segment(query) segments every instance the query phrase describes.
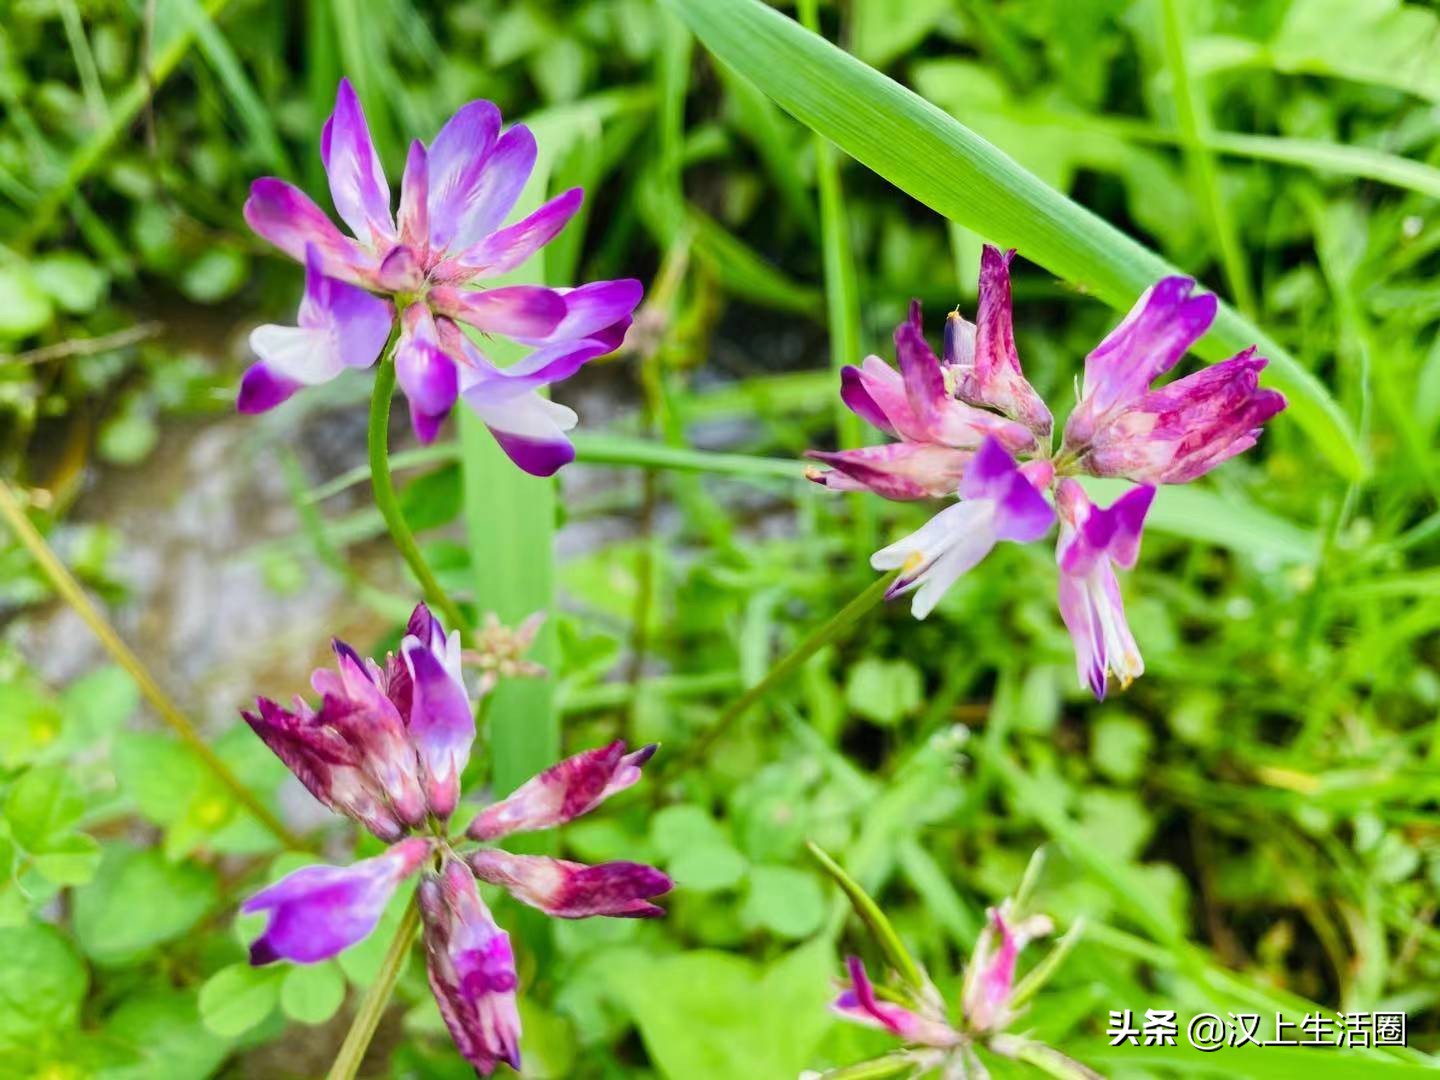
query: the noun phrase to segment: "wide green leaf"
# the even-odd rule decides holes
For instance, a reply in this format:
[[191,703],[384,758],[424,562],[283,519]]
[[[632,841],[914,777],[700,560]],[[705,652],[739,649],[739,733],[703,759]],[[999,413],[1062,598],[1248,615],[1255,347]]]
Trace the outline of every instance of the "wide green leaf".
[[[667,0],[714,55],[750,80],[795,117],[925,205],[997,243],[1018,248],[1027,257],[1078,288],[1124,311],[1156,279],[1179,272],[1162,258],[1035,177],[1000,150],[926,100],[757,0]],[[1271,360],[1267,381],[1290,396],[1290,412],[1333,466],[1349,478],[1364,474],[1365,462],[1354,431],[1323,383],[1254,325],[1223,303],[1213,328],[1196,350],[1209,359],[1221,359],[1253,344]]]

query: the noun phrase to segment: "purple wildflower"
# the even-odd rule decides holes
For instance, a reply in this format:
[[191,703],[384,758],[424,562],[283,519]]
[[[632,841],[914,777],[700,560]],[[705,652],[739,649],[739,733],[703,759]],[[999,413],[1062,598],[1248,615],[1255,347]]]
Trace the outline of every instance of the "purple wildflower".
[[[1157,389],[1150,388],[1207,331],[1218,303],[1186,277],[1168,277],[1147,290],[1124,320],[1086,359],[1081,400],[1066,422],[1061,451],[1051,454],[1052,416],[1022,371],[1014,338],[1009,267],[1015,253],[984,246],[975,324],[952,312],[947,321],[943,353],[938,359],[923,339],[918,301],[895,333],[899,372],[873,356],[842,372],[841,396],[848,408],[898,441],[855,450],[808,453],[832,468],[809,472],[810,479],[836,490],[867,490],[897,501],[957,494],[959,502],[940,511],[918,531],[872,555],[874,569],[899,570],[886,599],[915,589],[912,613],[923,620],[957,578],[978,564],[999,540],[1040,540],[1056,517],[1046,494],[1061,511],[1059,609],[1075,642],[1082,683],[1103,699],[1111,673],[1126,685],[1144,669],[1126,622],[1112,566],[1133,567],[1141,524],[1157,484],[1188,482],[1255,444],[1264,422],[1285,408],[1283,394],[1257,386],[1266,361],[1252,349]],[[1104,512],[1091,507],[1073,476],[1128,477],[1144,485]]]
[[[514,269],[552,240],[578,211],[584,195],[578,188],[564,192],[514,224],[503,227],[533,170],[537,152],[534,137],[523,123],[502,130],[500,111],[488,101],[474,101],[459,109],[429,145],[412,142],[402,179],[398,217],[362,108],[348,80],[340,81],[334,110],[322,132],[321,151],[336,211],[353,233],[348,237],[299,189],[275,177],[255,180],[244,209],[255,232],[307,266],[307,288],[297,327],[263,326],[251,340],[260,359],[243,376],[240,410],[255,413],[274,407],[301,387],[327,381],[346,367],[368,367],[377,359],[397,319],[396,377],[409,402],[413,426],[420,441],[431,442],[458,397],[466,400],[521,469],[549,476],[575,454],[564,432],[576,424],[574,414],[536,392],[619,346],[643,291],[638,280],[605,281],[566,290],[525,284],[468,289]],[[508,337],[535,350],[512,368],[499,369],[460,329],[461,322],[487,335]]]
[[[266,964],[280,959],[309,964],[333,956],[371,933],[399,883],[429,863],[418,888],[430,983],[458,1049],[479,1072],[488,1076],[500,1061],[518,1069],[520,1025],[515,997],[518,981],[508,937],[497,925],[477,891],[477,879],[501,886],[521,901],[556,917],[655,917],[664,911],[651,901],[674,886],[665,873],[640,863],[616,862],[593,866],[558,859],[518,856],[495,850],[456,850],[467,838],[448,836],[444,825],[459,799],[459,783],[475,737],[474,710],[462,677],[460,641],[422,603],[413,612],[399,650],[382,664],[362,659],[348,646],[336,641],[337,671],[318,670],[311,681],[323,700],[317,711],[298,698],[290,711],[262,698],[246,720],[318,799],[354,818],[391,845],[384,854],[346,867],[306,866],[250,898],[242,910],[269,913],[267,927],[251,948],[252,964]],[[630,753],[618,742],[566,758],[478,816],[469,839],[489,840],[517,831],[553,827],[588,812],[609,796],[637,782],[654,745]]]

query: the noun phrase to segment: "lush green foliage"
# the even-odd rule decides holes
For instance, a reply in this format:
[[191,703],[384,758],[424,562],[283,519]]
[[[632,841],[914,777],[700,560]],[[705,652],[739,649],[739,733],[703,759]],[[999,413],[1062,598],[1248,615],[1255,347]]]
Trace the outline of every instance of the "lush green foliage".
[[[476,95],[535,123],[549,188],[585,184],[590,206],[526,279],[642,276],[649,301],[627,351],[560,391],[582,412],[580,458],[557,487],[519,477],[464,420],[434,449],[396,455],[401,504],[443,586],[474,612],[524,613],[556,603],[542,647],[553,681],[502,686],[470,788],[509,787],[554,756],[617,736],[665,744],[649,780],[557,841],[576,858],[652,860],[678,881],[664,922],[552,923],[503,912],[522,940],[526,1058],[533,1076],[786,1077],[883,1053],[888,1040],[833,1022],[825,1010],[844,950],[879,953],[804,847],[812,839],[845,865],[952,1000],[985,906],[1014,891],[1036,846],[1050,849],[1033,904],[1085,932],[1026,1016],[1036,1036],[1110,1075],[1409,1076],[1439,1048],[1438,813],[1440,434],[1440,21],[1429,6],[1392,0],[859,0],[818,6],[818,26],[852,61],[754,0],[155,1],[12,0],[0,29],[0,466],[30,498],[32,517],[240,778],[334,857],[374,853],[336,820],[315,818],[235,712],[256,692],[287,699],[339,629],[370,653],[391,644],[414,595],[364,494],[364,377],[340,381],[257,423],[228,416],[248,327],[291,314],[299,274],[246,231],[238,213],[250,179],[273,172],[324,192],[314,141],[342,73],[355,80],[393,173],[406,145]],[[206,770],[58,604],[28,553],[0,533],[0,1077],[320,1075],[379,966],[402,906],[365,944],[316,968],[247,968],[237,899],[315,855],[287,852]],[[1101,706],[1077,689],[1048,547],[1003,546],[921,625],[899,607],[872,611],[694,758],[687,753],[746,688],[874,580],[864,555],[922,519],[927,508],[832,496],[800,479],[799,453],[857,437],[837,419],[829,340],[882,353],[909,297],[969,308],[980,239],[1019,245],[1016,326],[1028,375],[1052,402],[1065,402],[1084,354],[1164,262],[1185,268],[1233,302],[1204,355],[1262,339],[1294,404],[1252,452],[1195,487],[1162,491],[1126,601],[1148,674]],[[1407,1011],[1413,1052],[1111,1050],[1102,1035],[1109,1010],[1304,1012]],[[373,1050],[374,1075],[464,1076],[413,963]],[[175,464],[198,456],[219,482]]]

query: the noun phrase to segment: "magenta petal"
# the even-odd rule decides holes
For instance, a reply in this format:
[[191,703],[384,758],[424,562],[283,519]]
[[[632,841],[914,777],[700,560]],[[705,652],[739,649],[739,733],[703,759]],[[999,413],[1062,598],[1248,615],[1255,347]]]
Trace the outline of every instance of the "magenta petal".
[[862,369],[853,365],[847,365],[841,369],[841,398],[845,405],[858,417],[887,434],[896,434],[893,426],[881,406],[870,393],[863,375]]
[[536,340],[536,344],[574,340],[597,335],[629,319],[643,298],[643,284],[635,278],[594,282],[561,292],[566,308],[565,315],[554,329],[542,340]]
[[514,434],[491,426],[490,430],[497,443],[514,464],[527,474],[541,478],[553,476],[560,469],[574,461],[576,454],[573,444],[566,438],[538,439]]
[[566,315],[566,301],[556,290],[538,286],[505,286],[497,288],[471,291],[447,287],[437,287],[431,291],[430,299],[437,313],[457,319],[485,332],[529,339],[542,338],[550,334]]
[[453,649],[439,656],[428,646],[409,636],[402,642],[401,651],[412,681],[412,704],[409,719],[409,733],[424,770],[424,788],[431,812],[442,819],[450,817],[458,800],[460,776],[468,760],[476,732],[474,717],[459,670],[459,638],[455,636]]
[[868,490],[887,499],[903,501],[954,494],[973,452],[928,443],[892,443],[884,445],[837,452],[808,451],[805,456],[831,465],[834,471],[807,473],[811,480],[838,490]]
[[489,101],[477,100],[465,105],[448,120],[429,147],[429,168],[428,211],[430,245],[437,251],[468,246],[472,220],[478,217],[480,226],[488,215],[486,202],[494,193],[486,187],[485,179],[501,125],[501,111]]
[[639,781],[642,766],[658,748],[653,744],[626,754],[624,740],[618,740],[608,745],[582,752],[565,759],[525,783],[507,798],[487,808],[478,815],[466,833],[474,840],[491,840],[514,833],[540,830],[560,825],[588,812],[605,799]]
[[[515,124],[501,135],[486,159],[480,174],[468,191],[447,243],[434,245],[437,250],[447,250],[452,254],[463,253],[484,242],[499,228],[512,211],[533,171],[537,153],[535,138],[524,124]],[[440,224],[432,179],[431,223],[433,235]],[[436,151],[432,144],[432,159]]]
[[665,910],[648,901],[673,889],[671,878],[653,867],[633,862],[614,862],[593,866],[547,857],[514,855],[498,849],[482,849],[465,857],[478,879],[504,887],[517,899],[554,917],[575,919],[596,916],[644,918],[663,916]]
[[934,438],[939,422],[939,413],[949,399],[938,359],[925,340],[920,325],[921,314],[919,301],[912,301],[909,320],[899,325],[895,331],[894,338],[907,401],[919,428],[911,437],[928,441]]
[[307,247],[305,293],[298,320],[301,325],[327,330],[337,366],[367,368],[373,364],[386,344],[393,325],[394,315],[390,302],[377,298],[362,288],[323,274],[323,260],[317,248]]
[[413,250],[427,250],[429,245],[429,227],[428,204],[429,178],[428,156],[424,144],[418,140],[413,140],[409,149],[403,175],[399,211],[397,219],[400,244]]
[[858,957],[850,956],[845,960],[852,985],[833,1002],[832,1010],[843,1018],[888,1031],[908,1043],[927,1046],[948,1047],[959,1041],[959,1035],[941,1020],[929,1018],[895,1003],[879,1000],[862,962]]
[[329,276],[364,285],[379,263],[376,257],[360,248],[354,241],[344,236],[307,195],[285,181],[267,177],[254,181],[244,208],[245,219],[255,232],[298,262],[305,263],[307,244],[318,248],[324,272]]
[[1041,493],[1037,491],[997,440],[992,437],[986,439],[969,464],[960,486],[960,495],[967,500],[989,500],[996,503],[995,534],[998,538],[1022,542],[1040,539],[1054,521],[1054,512]]
[[508,935],[498,927],[478,892],[472,872],[459,861],[447,860],[439,873],[427,873],[418,890],[423,923],[429,983],[442,1016],[459,1052],[481,1075],[490,1076],[500,1061],[519,1071],[521,1026],[515,995],[519,980]]
[[321,152],[336,210],[357,238],[376,247],[385,246],[394,241],[395,227],[391,212],[389,187],[378,155],[374,148],[362,108],[349,80],[342,78],[338,87],[335,108],[322,130]]
[[274,408],[285,401],[301,388],[302,384],[272,371],[262,360],[248,367],[242,377],[236,403],[237,410],[244,414],[259,414]]
[[458,394],[458,374],[455,362],[439,345],[434,322],[428,308],[420,303],[414,303],[404,313],[402,334],[395,353],[396,377],[414,411],[423,415],[443,418],[453,406]]
[[251,964],[259,966],[281,959],[307,964],[330,958],[367,937],[374,929],[397,886],[420,866],[430,851],[430,841],[414,837],[397,843],[382,855],[344,867],[318,865],[301,868],[247,900],[240,909],[245,913],[268,912],[269,918],[264,932],[250,947]]
[[578,211],[583,201],[583,189],[573,188],[554,198],[517,223],[486,235],[482,234],[456,258],[456,262],[471,276],[491,276],[507,272],[520,266],[555,237]]

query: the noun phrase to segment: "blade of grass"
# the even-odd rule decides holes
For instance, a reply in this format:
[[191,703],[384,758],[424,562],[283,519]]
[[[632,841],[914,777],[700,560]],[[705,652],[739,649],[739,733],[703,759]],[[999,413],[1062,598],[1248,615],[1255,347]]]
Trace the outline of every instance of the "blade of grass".
[[1160,0],[1163,48],[1180,135],[1196,194],[1209,219],[1225,278],[1237,307],[1249,318],[1254,318],[1256,309],[1244,255],[1234,221],[1220,187],[1220,177],[1212,154],[1204,140],[1211,126],[1205,92],[1191,76],[1186,57],[1186,29],[1178,0]]
[[806,840],[806,846],[812,856],[845,894],[856,914],[870,931],[880,949],[896,972],[913,988],[923,992],[929,984],[927,979],[884,913],[859,884],[814,841]]
[[[1123,311],[1158,278],[1178,272],[1168,262],[1050,187],[938,108],[757,0],[666,0],[720,59],[753,81],[784,109],[922,203],[1000,243],[1016,247],[1051,272]],[[1196,350],[1203,356],[1216,360],[1256,343],[1269,360],[1268,381],[1291,397],[1289,412],[1332,466],[1348,478],[1362,475],[1367,467],[1357,437],[1326,387],[1282,348],[1236,311],[1223,305],[1210,332]]]

